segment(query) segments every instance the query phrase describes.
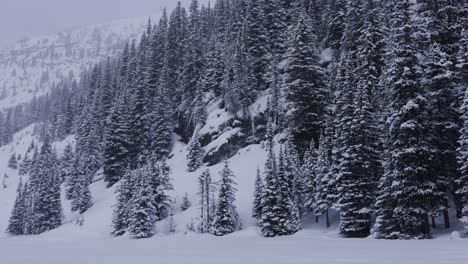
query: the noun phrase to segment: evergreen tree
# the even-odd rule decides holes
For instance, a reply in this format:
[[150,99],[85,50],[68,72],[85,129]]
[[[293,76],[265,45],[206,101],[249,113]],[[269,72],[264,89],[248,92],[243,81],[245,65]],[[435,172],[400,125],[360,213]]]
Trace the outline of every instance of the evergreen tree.
[[170,117],[170,111],[167,109],[170,108],[170,103],[167,97],[166,92],[161,86],[158,92],[158,94],[154,101],[154,113],[152,117],[152,148],[153,156],[158,160],[162,160],[168,157],[171,151],[173,138],[172,131],[172,125]]
[[249,1],[246,13],[244,35],[244,49],[248,65],[253,82],[252,85],[256,91],[266,89],[265,74],[268,63],[267,57],[268,47],[268,33],[264,26],[264,13],[261,5],[261,1]]
[[191,172],[195,171],[203,165],[204,150],[201,145],[200,139],[197,133],[195,133],[195,134],[188,146],[188,151],[187,158],[188,162],[187,167],[188,167],[187,171]]
[[113,226],[113,234],[117,236],[123,235],[127,230],[129,221],[130,209],[130,202],[132,198],[134,191],[134,181],[136,180],[132,171],[127,170],[122,179],[117,189],[117,203],[114,207],[112,224]]
[[327,86],[325,73],[319,64],[319,60],[317,50],[315,37],[310,29],[307,17],[303,14],[295,27],[291,46],[288,49],[285,70],[286,74],[285,81],[289,101],[291,102],[292,111],[291,116],[291,127],[293,127],[293,135],[295,144],[298,148],[302,156],[312,139],[318,143],[323,122],[326,98],[326,90]]
[[370,25],[363,26],[359,19],[364,15],[362,2],[356,1],[349,1],[347,8],[347,22],[342,42],[342,56],[339,67],[340,94],[337,104],[337,142],[335,147],[336,159],[335,167],[337,172],[335,176],[337,183],[337,204],[340,209],[340,232],[344,235],[350,237],[364,237],[370,235],[371,223],[371,213],[374,200],[376,182],[379,177],[380,154],[376,152],[379,143],[378,132],[374,115],[375,111],[372,107],[371,96],[378,86],[379,75],[375,71],[374,60],[373,55],[364,49],[368,39],[361,44],[362,39],[355,33],[361,30],[367,31],[371,30]]
[[191,203],[188,197],[188,195],[186,192],[183,198],[182,203],[180,207],[182,211],[184,211],[190,208],[191,207]]
[[287,11],[280,0],[273,0],[269,1],[264,1],[264,25],[267,35],[264,41],[268,44],[268,48],[269,52],[280,55],[285,51],[285,34],[287,27]]
[[254,200],[253,204],[252,213],[253,218],[260,220],[262,215],[262,207],[263,187],[264,189],[262,178],[260,173],[260,169],[257,169],[257,174],[255,182],[254,193]]
[[312,212],[315,210],[316,205],[315,195],[317,191],[317,186],[319,174],[318,173],[318,162],[319,152],[316,148],[314,142],[312,141],[308,150],[305,152],[301,169],[304,176],[303,180],[304,188],[303,186],[304,204],[305,210]]
[[343,34],[345,27],[346,5],[346,0],[332,0],[327,2],[327,32],[325,40],[326,47],[330,47],[336,51],[339,51],[341,48],[341,42]]
[[199,201],[201,213],[200,216],[201,220],[200,227],[200,232],[204,233],[209,231],[213,217],[214,212],[211,210],[215,200],[211,197],[214,193],[214,189],[212,185],[212,181],[210,172],[208,169],[202,173],[199,178],[199,193],[200,199]]
[[316,174],[315,187],[315,191],[313,195],[314,203],[313,202],[314,213],[317,217],[321,215],[325,214],[327,227],[330,227],[329,214],[329,210],[332,206],[335,199],[336,187],[332,169],[333,159],[332,151],[333,141],[333,134],[329,122],[328,123],[321,136],[321,140],[319,146],[319,150],[317,161],[314,170]]
[[31,230],[31,234],[39,234],[56,228],[61,225],[62,217],[62,210],[60,196],[60,178],[58,174],[55,155],[52,149],[48,138],[46,138],[38,154],[37,161],[35,165],[37,169],[37,175],[34,175],[37,181],[31,181],[34,194],[33,226]]
[[279,184],[278,193],[278,204],[275,206],[279,207],[279,222],[278,231],[277,235],[290,235],[296,233],[301,227],[301,222],[299,210],[297,203],[296,205],[295,193],[293,187],[293,178],[288,173],[288,166],[283,148],[281,148],[278,160],[278,168],[277,175]]
[[73,148],[71,144],[68,144],[65,148],[59,164],[60,178],[62,183],[67,182],[70,176],[71,176],[71,172],[73,169],[73,165],[74,155]]
[[171,204],[171,200],[167,192],[173,190],[173,186],[171,180],[170,173],[171,175],[171,169],[165,160],[159,161],[149,160],[151,161],[145,166],[149,168],[147,170],[151,175],[151,182],[153,191],[153,195],[154,199],[153,202],[155,207],[157,211],[156,215],[158,220],[164,219],[169,215]]
[[129,119],[130,119],[127,107],[127,102],[123,96],[120,96],[110,111],[110,113],[105,130],[104,137],[104,179],[108,187],[112,186],[122,178],[126,168],[130,162],[129,158],[131,145]]
[[[376,212],[376,217],[374,225],[372,228],[372,236],[378,239],[397,239],[399,227],[398,224],[397,219],[394,218],[393,213],[395,206],[395,201],[392,196],[395,189],[393,185],[392,173],[393,171],[389,149],[387,145],[386,150],[383,155],[385,161],[384,172],[379,181],[377,195],[375,203]],[[386,135],[386,144],[390,144],[388,135]]]
[[85,212],[93,205],[92,200],[91,194],[89,188],[89,183],[86,174],[84,174],[82,168],[82,164],[76,164],[78,167],[76,173],[74,176],[75,178],[74,182],[72,199],[71,206],[72,204],[71,211],[78,211],[81,215]]
[[17,189],[17,193],[15,201],[12,212],[10,217],[8,226],[6,231],[9,235],[14,236],[23,235],[25,230],[25,215],[27,207],[26,200],[26,194],[24,193],[26,188],[23,188],[22,180],[20,178],[20,182]]
[[266,237],[273,237],[279,233],[278,229],[279,223],[279,205],[278,207],[279,199],[278,195],[279,187],[279,181],[277,175],[277,168],[276,157],[274,152],[274,148],[272,132],[272,126],[269,122],[267,133],[267,135],[271,135],[268,140],[268,154],[267,159],[265,164],[264,175],[264,187],[262,201],[262,209],[260,222],[262,235]]
[[148,169],[148,166],[134,171],[137,180],[135,186],[135,193],[129,203],[130,210],[128,222],[128,231],[131,237],[136,239],[152,237],[155,232],[155,224],[157,220],[157,209],[154,205],[154,191],[151,182],[151,173]]
[[16,158],[16,154],[12,154],[8,162],[8,167],[12,169],[17,169],[18,167],[18,163]]
[[460,137],[459,141],[458,154],[459,169],[461,175],[457,182],[458,186],[457,194],[461,197],[462,202],[463,206],[461,214],[461,221],[466,224],[468,229],[468,89],[466,89],[465,96],[461,109],[462,114],[462,124],[460,132]]
[[142,35],[140,44],[138,48],[137,55],[135,59],[137,63],[135,79],[132,84],[133,88],[133,93],[131,115],[132,119],[131,123],[132,129],[132,133],[131,137],[132,141],[132,157],[134,162],[133,167],[143,166],[147,162],[150,155],[149,151],[150,141],[150,131],[149,127],[150,123],[149,116],[149,103],[148,92],[146,88],[145,79],[147,75],[146,59],[146,55],[148,52],[148,37],[145,32]]
[[394,59],[388,70],[391,79],[390,83],[392,115],[391,120],[390,139],[392,143],[391,148],[392,184],[396,188],[392,195],[395,202],[394,216],[398,222],[399,230],[399,236],[403,238],[428,237],[430,232],[429,227],[428,214],[430,210],[431,193],[435,186],[431,172],[431,166],[434,156],[434,151],[427,136],[430,132],[427,120],[428,112],[428,104],[427,99],[423,97],[423,91],[420,81],[420,73],[416,65],[417,61],[412,32],[412,22],[410,13],[411,3],[407,0],[397,1],[393,9],[392,39],[393,43],[392,53]]
[[427,58],[426,67],[425,71],[427,75],[426,84],[429,90],[429,95],[431,108],[428,119],[431,124],[431,131],[430,135],[434,150],[434,161],[431,165],[433,181],[436,185],[431,194],[431,214],[433,221],[433,225],[435,225],[434,218],[443,212],[444,214],[446,227],[449,227],[448,210],[448,200],[449,184],[458,178],[457,168],[456,153],[457,141],[459,137],[458,133],[459,113],[454,107],[454,102],[456,102],[456,93],[454,93],[454,78],[451,69],[451,63],[447,54],[443,52],[438,44],[434,43],[430,47]]
[[233,232],[238,228],[239,219],[235,204],[236,199],[235,194],[237,190],[235,187],[234,175],[229,166],[229,162],[226,160],[223,168],[220,174],[221,179],[219,193],[218,202],[215,215],[213,217],[213,222],[210,231],[210,233],[217,236],[222,236]]

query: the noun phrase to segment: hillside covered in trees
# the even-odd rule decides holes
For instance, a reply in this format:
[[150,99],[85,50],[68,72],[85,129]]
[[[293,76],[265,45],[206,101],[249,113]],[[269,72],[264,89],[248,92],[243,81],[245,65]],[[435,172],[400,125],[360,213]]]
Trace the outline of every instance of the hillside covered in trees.
[[[94,206],[90,185],[103,180],[107,188],[116,188],[111,228],[113,236],[127,235],[132,238],[148,238],[158,233],[156,226],[159,221],[167,221],[171,232],[175,232],[174,215],[196,205],[199,216],[187,227],[187,231],[223,236],[243,229],[245,221],[238,212],[236,201],[244,191],[236,186],[237,177],[230,160],[246,147],[259,145],[265,152],[266,161],[250,173],[255,180],[251,214],[262,237],[292,236],[308,221],[322,221],[329,227],[332,212],[338,215],[340,236],[349,238],[404,239],[429,239],[437,231],[459,221],[468,225],[468,2],[445,0],[218,0],[210,5],[201,5],[194,0],[188,8],[178,5],[175,10],[165,10],[158,22],[150,20],[140,38],[128,42],[119,56],[108,58],[81,73],[57,83],[49,93],[0,113],[0,144],[11,143],[14,133],[32,124],[40,143],[32,144],[21,158],[15,152],[10,158],[9,167],[18,171],[21,179],[6,232],[12,236],[39,234],[58,228],[63,224],[61,195],[71,202],[71,210],[82,216]],[[169,165],[178,144],[187,144],[186,164],[178,164],[185,172],[198,174],[198,193],[185,194],[180,206],[170,195],[177,187],[172,184],[173,173],[182,171]],[[71,136],[75,139],[59,154],[51,144]],[[220,165],[218,182],[211,179],[210,166]]]

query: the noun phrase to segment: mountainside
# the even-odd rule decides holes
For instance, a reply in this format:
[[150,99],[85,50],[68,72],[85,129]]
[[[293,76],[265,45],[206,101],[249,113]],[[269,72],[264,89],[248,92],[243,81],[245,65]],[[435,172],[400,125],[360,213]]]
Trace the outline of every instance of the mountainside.
[[[81,248],[111,241],[119,247],[129,240],[146,241],[170,240],[219,241],[221,252],[238,238],[244,250],[257,241],[269,240],[263,246],[286,244],[288,255],[295,251],[294,243],[300,243],[296,257],[282,262],[300,263],[312,261],[302,244],[307,239],[331,256],[318,259],[322,263],[339,263],[349,253],[352,261],[360,262],[368,248],[354,252],[338,248],[340,255],[320,244],[320,240],[336,240],[341,248],[350,243],[390,246],[392,251],[400,249],[404,239],[418,252],[429,251],[423,257],[401,252],[408,263],[417,263],[421,260],[437,262],[448,253],[455,264],[467,256],[460,250],[468,241],[468,174],[468,30],[468,4],[444,0],[435,5],[426,1],[335,0],[219,0],[206,7],[193,0],[187,9],[180,3],[170,12],[165,10],[158,21],[143,22],[137,38],[130,34],[133,27],[119,25],[94,27],[65,36],[52,37],[63,46],[23,43],[23,53],[9,57],[14,69],[24,61],[43,75],[26,73],[8,80],[34,84],[32,76],[45,84],[35,92],[8,93],[15,90],[8,87],[3,106],[15,106],[0,114],[0,171],[4,174],[4,185],[0,192],[0,229],[5,229],[5,240],[23,243],[32,237],[39,237],[54,246],[53,240],[93,241],[89,245],[77,244]],[[386,255],[376,247],[371,259]],[[118,47],[126,35],[136,39]],[[63,75],[65,68],[75,70],[74,74]],[[268,256],[281,259],[281,250]],[[191,243],[181,243],[185,252]],[[52,78],[47,61],[55,71]],[[445,244],[440,240],[458,240]],[[122,35],[111,33],[124,29]],[[69,44],[81,37],[79,44]],[[437,254],[431,251],[441,246]]]
[[145,27],[148,18],[132,19],[122,20],[65,31],[52,35],[25,39],[10,47],[0,51],[0,108],[12,107],[22,103],[29,102],[34,96],[38,97],[50,91],[53,85],[72,77],[79,78],[81,72],[108,57],[114,57],[121,53],[125,43],[138,37],[140,33]]

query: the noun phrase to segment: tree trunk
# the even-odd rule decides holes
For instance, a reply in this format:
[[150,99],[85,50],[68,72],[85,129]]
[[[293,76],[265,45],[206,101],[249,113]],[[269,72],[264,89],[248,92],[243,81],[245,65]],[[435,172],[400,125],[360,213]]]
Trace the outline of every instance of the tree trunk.
[[326,224],[328,229],[330,226],[329,215],[329,211],[330,210],[326,209]]
[[445,208],[443,213],[444,217],[445,228],[450,228],[450,223],[448,210],[446,209]]
[[432,226],[432,228],[436,228],[435,218],[432,214],[431,216]]
[[315,217],[315,222],[318,223],[319,221],[319,217],[317,214]]
[[421,222],[422,233],[428,236],[430,233],[429,217],[427,213],[426,213],[421,216]]

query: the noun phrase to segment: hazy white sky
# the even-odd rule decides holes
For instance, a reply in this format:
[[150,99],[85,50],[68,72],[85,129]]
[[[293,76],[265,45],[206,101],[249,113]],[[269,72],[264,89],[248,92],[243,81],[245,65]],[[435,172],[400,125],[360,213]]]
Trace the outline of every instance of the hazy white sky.
[[[164,6],[170,10],[177,4],[177,0],[0,0],[0,48],[13,43],[23,37],[30,36],[35,36],[52,33],[66,29],[92,24],[100,23],[118,19],[146,16],[159,13]],[[191,0],[180,0],[187,7]],[[206,3],[209,1],[199,0],[200,3]]]

